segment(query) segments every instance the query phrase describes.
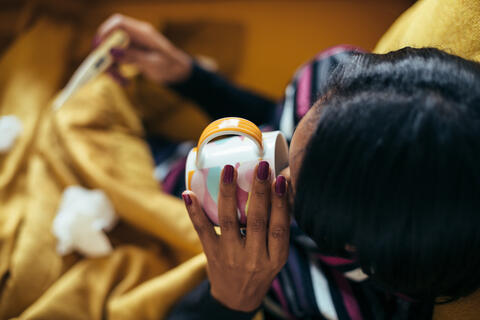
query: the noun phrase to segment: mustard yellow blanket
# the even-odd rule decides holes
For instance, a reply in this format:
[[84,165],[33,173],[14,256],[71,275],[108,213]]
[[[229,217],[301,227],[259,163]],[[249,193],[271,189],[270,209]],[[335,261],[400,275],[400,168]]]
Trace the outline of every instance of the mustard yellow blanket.
[[416,47],[435,47],[471,60],[480,61],[480,1],[476,0],[420,0],[400,17],[381,39],[377,45],[374,51],[378,53],[384,53],[402,48],[407,46]]
[[[122,89],[106,76],[100,78],[85,88],[56,113],[51,112],[50,103],[66,74],[66,67],[73,31],[70,25],[40,18],[33,27],[19,38],[0,60],[0,115],[14,114],[21,120],[24,130],[12,151],[0,155],[0,319],[161,319],[177,299],[192,288],[205,277],[204,260],[198,240],[181,201],[162,193],[161,188],[153,177],[153,164],[149,149],[144,141],[141,121]],[[114,251],[108,258],[86,259],[74,254],[62,258],[56,252],[56,240],[52,234],[52,222],[58,208],[60,196],[66,186],[78,184],[88,188],[100,188],[108,194],[122,222],[109,236],[114,245]]]

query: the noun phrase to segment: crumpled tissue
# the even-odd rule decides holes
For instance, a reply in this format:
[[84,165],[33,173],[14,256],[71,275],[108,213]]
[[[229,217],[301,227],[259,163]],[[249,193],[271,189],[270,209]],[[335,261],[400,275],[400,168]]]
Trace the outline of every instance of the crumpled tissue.
[[57,252],[61,255],[65,255],[70,253],[75,250],[88,257],[97,257],[107,255],[112,251],[112,247],[108,238],[104,231],[108,231],[112,229],[118,220],[112,204],[106,195],[102,190],[89,190],[79,186],[71,186],[66,188],[63,194],[58,212],[53,222],[53,232],[58,241],[57,246]]
[[0,116],[0,153],[4,153],[10,150],[13,146],[17,138],[21,133],[23,129],[21,121],[16,116],[12,115]]

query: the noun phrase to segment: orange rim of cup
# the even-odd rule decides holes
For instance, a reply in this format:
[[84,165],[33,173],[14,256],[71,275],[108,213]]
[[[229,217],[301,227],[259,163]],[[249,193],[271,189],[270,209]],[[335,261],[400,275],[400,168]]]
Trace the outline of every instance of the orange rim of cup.
[[245,119],[234,117],[229,117],[216,120],[207,126],[202,133],[199,139],[197,146],[199,150],[205,142],[209,143],[211,136],[221,136],[220,132],[221,133],[230,134],[236,134],[246,136],[254,140],[261,150],[263,152],[262,134],[261,130],[253,123],[250,121]]
[[[250,139],[256,144],[259,149],[259,153],[263,155],[263,139],[261,130],[252,122],[243,118],[233,117],[228,117],[219,119],[211,123],[205,128],[200,137],[197,146],[193,151],[196,152],[196,159],[195,161],[198,166],[201,151],[206,144],[216,138],[225,135],[240,135]],[[187,186],[188,190],[191,190],[191,181],[193,176],[194,170],[191,170],[188,174],[188,179]]]

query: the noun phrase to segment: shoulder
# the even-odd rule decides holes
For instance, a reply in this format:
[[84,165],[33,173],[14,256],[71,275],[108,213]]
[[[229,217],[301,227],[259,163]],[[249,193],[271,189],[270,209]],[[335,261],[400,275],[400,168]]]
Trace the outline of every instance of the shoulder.
[[300,89],[300,86],[307,84],[312,88],[322,89],[319,83],[327,84],[325,82],[333,70],[340,64],[348,62],[355,52],[365,52],[362,48],[349,45],[338,45],[326,49],[319,52],[311,59],[299,67],[295,73],[293,78],[289,84],[293,84],[296,89]]
[[287,86],[284,97],[281,103],[282,107],[279,119],[278,126],[283,133],[290,139],[297,124],[315,102],[319,98],[327,92],[330,77],[335,69],[340,65],[349,61],[355,52],[363,52],[365,51],[355,46],[347,45],[338,45],[324,50],[315,55],[313,58],[302,65],[298,68],[289,84]]

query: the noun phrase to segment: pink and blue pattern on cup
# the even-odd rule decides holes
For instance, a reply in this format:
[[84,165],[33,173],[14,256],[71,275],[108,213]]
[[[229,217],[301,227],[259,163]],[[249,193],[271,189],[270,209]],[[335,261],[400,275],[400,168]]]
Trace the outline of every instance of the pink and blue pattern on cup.
[[[222,167],[218,166],[214,167],[200,169],[195,171],[191,179],[191,190],[195,193],[202,204],[205,212],[209,218],[215,225],[219,225],[218,216],[218,200],[219,186],[221,175]],[[254,175],[254,171],[258,161],[250,161],[233,164],[237,171],[237,212],[239,219],[240,225],[245,226],[248,210],[249,199]]]

